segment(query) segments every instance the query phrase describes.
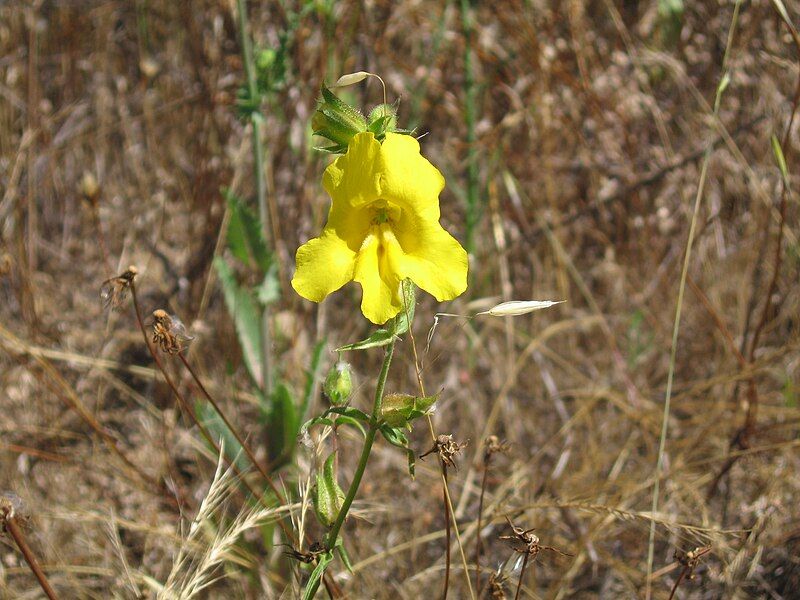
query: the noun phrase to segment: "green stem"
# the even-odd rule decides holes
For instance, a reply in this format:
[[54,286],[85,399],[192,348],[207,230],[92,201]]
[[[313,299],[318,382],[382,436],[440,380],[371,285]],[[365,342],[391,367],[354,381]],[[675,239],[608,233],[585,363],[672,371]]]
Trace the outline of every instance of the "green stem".
[[[382,401],[385,385],[394,351],[395,341],[393,340],[387,347],[377,385],[372,414],[373,418],[366,435],[360,458],[344,501],[336,520],[327,537],[327,549],[334,549],[341,528],[357,493],[365,470],[378,429]],[[319,586],[321,578],[315,580],[312,584],[312,589],[304,597],[312,598]]]
[[[260,220],[265,240],[269,240],[269,216],[264,171],[265,151],[262,139],[262,127],[263,121],[260,111],[253,111],[250,117],[252,128],[252,145],[256,191]],[[246,76],[249,95],[252,100],[259,97],[256,74],[253,58],[252,42],[247,31],[248,20],[246,0],[237,0],[238,16],[241,41],[241,52]],[[269,311],[264,307],[261,316],[262,384],[262,390],[266,397],[270,397],[273,378],[271,352],[271,330],[269,320]]]

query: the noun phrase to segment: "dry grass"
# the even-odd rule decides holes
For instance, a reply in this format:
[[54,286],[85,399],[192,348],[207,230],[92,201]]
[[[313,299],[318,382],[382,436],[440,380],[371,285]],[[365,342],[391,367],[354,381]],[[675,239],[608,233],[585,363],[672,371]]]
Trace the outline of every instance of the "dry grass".
[[[800,581],[798,390],[800,290],[797,201],[788,195],[780,264],[775,261],[782,187],[769,136],[784,138],[799,73],[797,51],[770,0],[745,4],[729,56],[731,80],[715,121],[711,113],[734,2],[687,2],[677,38],[658,17],[658,2],[561,2],[504,2],[477,8],[472,38],[479,207],[470,290],[446,311],[472,313],[502,299],[565,299],[565,304],[518,319],[442,320],[423,364],[426,387],[444,390],[434,420],[436,430],[470,441],[449,481],[467,557],[473,557],[484,438],[493,433],[513,445],[510,458],[497,457],[488,478],[483,521],[483,581],[503,564],[513,598],[520,557],[502,541],[506,516],[571,557],[544,552],[529,566],[521,598],[636,598],[644,593],[649,522],[656,521],[654,598],[667,598],[681,570],[672,553],[710,545],[694,580],[682,582],[676,598],[791,598]],[[99,283],[135,263],[143,311],[165,308],[180,315],[196,336],[189,359],[263,457],[261,430],[231,323],[211,267],[225,209],[222,185],[248,198],[253,192],[249,135],[234,111],[235,93],[243,78],[233,2],[81,1],[0,2],[0,488],[20,495],[30,516],[27,538],[62,598],[137,598],[213,580],[201,598],[295,597],[305,572],[263,543],[262,514],[235,492],[177,407],[144,346],[129,304],[117,313],[102,312]],[[427,133],[422,148],[449,181],[442,198],[443,223],[459,235],[465,230],[468,197],[463,28],[459,3],[360,2],[316,2],[293,29],[287,85],[265,105],[268,185],[283,293],[275,319],[275,352],[285,378],[299,387],[317,334],[332,348],[368,333],[366,321],[353,317],[359,295],[349,287],[317,309],[290,291],[294,252],[323,222],[328,202],[318,180],[328,158],[312,150],[308,126],[320,83],[362,68],[382,75],[390,98],[401,97],[400,120]],[[356,574],[336,566],[337,580],[350,597],[417,598],[439,588],[444,570],[444,523],[435,461],[420,462],[416,481],[406,479],[404,455],[379,442],[344,534]],[[683,308],[659,512],[650,510],[678,284],[703,152],[713,145]],[[36,582],[9,540],[0,553],[0,598],[40,598]],[[257,43],[274,46],[296,4],[252,3],[249,16]],[[388,391],[414,392],[416,383],[411,347],[399,343]],[[380,358],[379,352],[352,356],[360,384],[353,404],[367,408]],[[316,458],[298,445],[297,466],[281,478],[294,499]],[[357,438],[343,433],[338,442],[346,481],[359,451]],[[424,340],[437,306],[427,296],[417,309],[416,340]],[[795,189],[798,118],[784,150]],[[469,597],[454,548],[451,598]],[[355,88],[353,99],[362,105],[381,101],[377,84]],[[166,360],[186,395],[201,398],[177,361]],[[294,523],[322,535],[312,518],[293,506]],[[421,425],[411,439],[420,454],[430,443]],[[85,172],[97,179],[97,194],[87,194]],[[226,502],[208,504],[222,488]]]

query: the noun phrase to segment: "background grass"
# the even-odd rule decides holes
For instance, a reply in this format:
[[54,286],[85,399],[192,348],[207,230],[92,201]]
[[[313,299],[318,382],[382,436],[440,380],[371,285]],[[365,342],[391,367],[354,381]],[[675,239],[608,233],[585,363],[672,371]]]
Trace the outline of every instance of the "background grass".
[[[416,340],[424,339],[437,309],[467,314],[505,299],[565,299],[557,308],[512,320],[442,320],[423,364],[428,389],[444,389],[434,420],[437,430],[470,442],[449,481],[468,558],[473,555],[484,437],[493,433],[513,444],[511,457],[496,460],[488,478],[483,537],[484,572],[504,564],[512,585],[517,555],[496,537],[507,532],[505,514],[572,558],[543,552],[528,575],[523,593],[535,598],[634,598],[644,590],[651,497],[679,278],[703,153],[713,143],[684,302],[656,534],[654,596],[666,599],[681,569],[666,571],[676,550],[712,545],[695,579],[680,585],[683,598],[789,598],[800,583],[798,507],[798,203],[788,194],[780,263],[775,261],[782,185],[769,137],[784,139],[798,76],[797,52],[771,1],[745,3],[729,55],[730,82],[716,119],[711,118],[734,2],[629,2],[346,2],[250,3],[250,29],[258,47],[276,48],[287,40],[285,83],[264,102],[267,194],[274,213],[271,230],[283,293],[273,312],[274,355],[284,378],[301,388],[316,338],[327,335],[328,349],[362,338],[370,327],[357,313],[358,286],[349,286],[317,309],[289,288],[295,249],[321,227],[329,204],[319,179],[330,157],[314,151],[308,126],[321,83],[364,69],[383,76],[389,100],[400,98],[400,122],[424,134],[422,150],[448,179],[441,199],[443,224],[472,249],[470,289],[445,308],[422,296],[415,321]],[[223,185],[245,199],[255,197],[248,127],[236,116],[236,92],[244,80],[234,2],[66,1],[0,3],[0,488],[20,495],[30,516],[29,539],[63,598],[147,597],[170,577],[180,548],[211,548],[245,505],[235,493],[215,514],[206,536],[185,537],[217,468],[154,369],[128,304],[120,313],[104,313],[97,294],[102,281],[135,263],[142,306],[177,313],[196,336],[189,357],[263,458],[262,431],[232,324],[212,267],[226,207]],[[420,462],[416,481],[406,479],[404,454],[379,443],[344,534],[357,573],[338,577],[350,597],[416,598],[438,588],[443,574],[444,526],[435,461]],[[216,598],[293,597],[303,574],[276,549],[268,554],[253,527],[226,549],[227,566],[211,572],[227,576],[204,593]],[[41,593],[12,546],[0,547],[0,597],[33,599]],[[146,485],[72,407],[77,401],[116,442],[120,451],[154,480],[165,480],[187,501],[183,520],[153,485]],[[358,383],[353,404],[368,410],[381,351],[352,356]],[[416,383],[410,344],[398,344],[388,391],[413,392]],[[314,464],[314,450],[300,444],[296,468],[283,472],[287,488],[295,496]],[[359,448],[357,437],[341,433],[341,479],[347,482]],[[345,97],[363,107],[383,100],[375,82],[350,88]],[[796,188],[797,119],[783,149]],[[451,597],[468,597],[455,550]],[[189,397],[200,397],[177,364],[168,361]],[[420,426],[411,439],[419,454],[428,449],[427,432]],[[97,194],[87,194],[87,172],[98,182]]]

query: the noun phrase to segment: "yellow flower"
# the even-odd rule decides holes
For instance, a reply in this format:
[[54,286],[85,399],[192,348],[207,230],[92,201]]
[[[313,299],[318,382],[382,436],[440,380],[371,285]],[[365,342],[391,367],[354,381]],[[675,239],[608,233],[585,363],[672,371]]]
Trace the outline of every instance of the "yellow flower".
[[399,290],[401,280],[408,278],[439,301],[452,300],[467,288],[468,259],[465,250],[439,223],[440,214],[438,197],[445,184],[442,174],[421,155],[418,142],[412,136],[387,133],[383,144],[379,143],[371,132],[358,133],[350,143],[347,152],[327,168],[323,177],[323,186],[332,198],[327,222],[320,237],[310,240],[298,249],[292,287],[304,298],[318,302],[353,279],[362,286],[362,312],[373,323],[382,324],[399,313],[403,306]]

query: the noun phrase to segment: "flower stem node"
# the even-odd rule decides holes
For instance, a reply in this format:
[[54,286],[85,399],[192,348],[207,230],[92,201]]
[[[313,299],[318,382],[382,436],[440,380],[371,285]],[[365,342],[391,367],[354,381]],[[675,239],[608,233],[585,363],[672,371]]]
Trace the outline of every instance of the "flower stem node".
[[346,153],[327,168],[323,177],[323,186],[332,198],[327,222],[320,237],[312,239],[298,249],[292,287],[304,298],[318,303],[350,281],[356,281],[362,288],[361,311],[374,324],[383,324],[403,310],[405,303],[400,283],[407,278],[441,302],[454,299],[466,290],[467,284],[468,259],[466,251],[440,224],[439,195],[445,183],[441,173],[420,154],[419,143],[411,136],[388,132],[382,144],[372,132],[361,132],[352,137]]

